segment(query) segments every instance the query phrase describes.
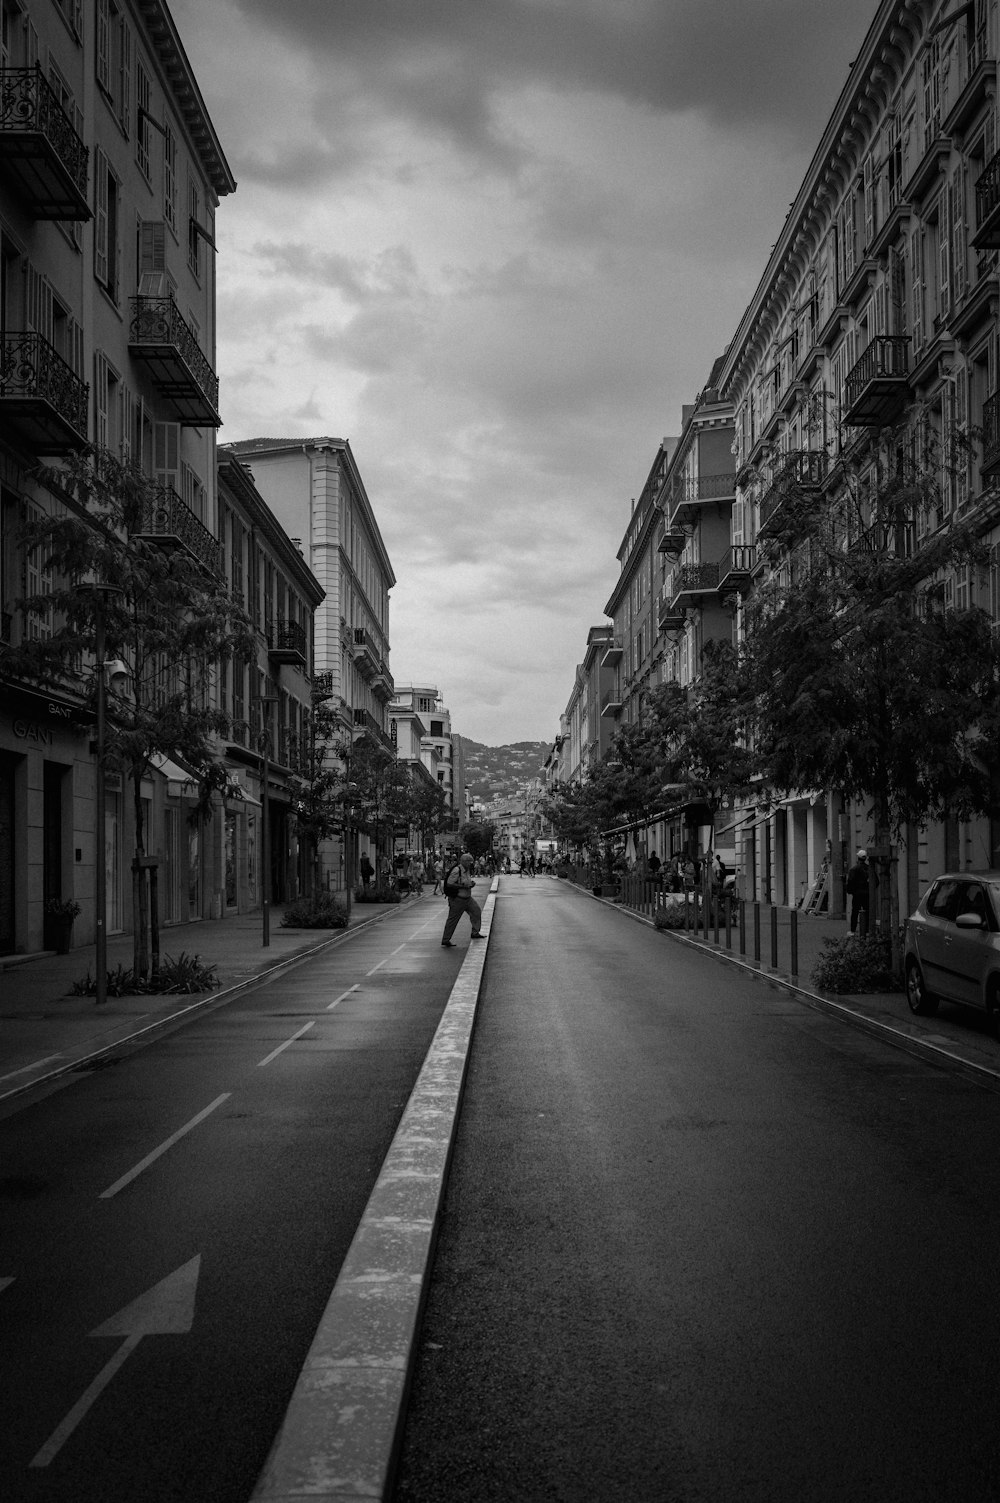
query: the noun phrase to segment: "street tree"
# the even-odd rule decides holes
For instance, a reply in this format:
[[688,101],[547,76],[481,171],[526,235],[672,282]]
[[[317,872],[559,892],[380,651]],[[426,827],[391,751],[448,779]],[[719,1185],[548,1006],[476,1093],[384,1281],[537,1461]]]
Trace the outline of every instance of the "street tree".
[[405,764],[398,761],[393,751],[370,735],[364,733],[352,746],[349,756],[349,778],[354,821],[356,826],[372,837],[377,854],[391,851],[393,829],[408,825],[411,806],[411,781],[409,771]]
[[953,466],[964,461],[926,440],[907,449],[900,435],[887,433],[866,449],[862,460],[842,464],[832,504],[791,477],[774,511],[775,522],[763,544],[769,577],[747,613],[742,693],[765,783],[779,795],[827,787],[868,806],[882,863],[879,891],[881,930],[896,943],[895,888],[889,857],[892,841],[906,823],[921,826],[931,819],[989,811],[993,799],[991,743],[1000,717],[1000,655],[988,614],[955,592],[955,580],[973,578],[983,559],[975,517],[942,526]]
[[[199,560],[183,546],[169,546],[155,537],[153,520],[159,499],[158,486],[134,465],[101,449],[68,458],[59,468],[41,470],[38,477],[57,502],[50,514],[26,514],[21,532],[30,587],[17,603],[27,627],[18,646],[5,648],[5,670],[43,686],[76,688],[90,711],[96,706],[97,680],[93,669],[100,626],[104,629],[105,661],[122,660],[127,670],[127,689],[108,692],[103,777],[108,769],[120,770],[131,784],[134,813],[133,902],[134,974],[144,977],[150,972],[150,929],[157,934],[157,916],[150,904],[141,785],[158,755],[177,759],[190,770],[200,792],[194,818],[205,817],[214,795],[231,796],[225,767],[217,753],[216,735],[226,729],[225,717],[216,706],[213,689],[217,666],[225,653],[255,656],[256,642],[251,622],[208,561]],[[86,588],[94,585],[115,587],[113,593]]]
[[493,848],[496,832],[496,827],[491,821],[470,821],[461,827],[459,833],[464,849],[477,858],[487,855]]

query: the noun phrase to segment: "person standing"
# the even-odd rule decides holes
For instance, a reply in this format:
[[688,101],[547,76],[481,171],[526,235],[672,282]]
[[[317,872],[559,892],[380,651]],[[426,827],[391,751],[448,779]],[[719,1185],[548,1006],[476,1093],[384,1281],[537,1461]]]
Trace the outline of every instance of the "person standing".
[[467,913],[470,919],[473,939],[486,938],[481,933],[482,911],[472,894],[475,883],[473,875],[473,857],[467,853],[462,855],[459,861],[450,865],[445,874],[444,887],[449,906],[447,919],[441,941],[442,947],[452,947],[452,938],[462,914]]
[[862,937],[868,934],[870,910],[870,869],[868,863],[867,850],[859,848],[856,853],[856,863],[849,869],[846,881],[846,891],[851,898],[850,931],[853,935],[859,928]]
[[369,855],[366,851],[360,858],[359,869],[364,890],[367,890],[374,875],[374,869]]

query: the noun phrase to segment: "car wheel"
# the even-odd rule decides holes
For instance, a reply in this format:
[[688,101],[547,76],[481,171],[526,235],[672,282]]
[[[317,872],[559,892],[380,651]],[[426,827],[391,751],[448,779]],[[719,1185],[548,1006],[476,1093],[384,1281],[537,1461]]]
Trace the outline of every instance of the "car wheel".
[[907,1000],[911,1012],[918,1015],[928,1015],[936,1011],[939,1000],[926,989],[922,971],[918,962],[912,958],[907,961],[905,979]]

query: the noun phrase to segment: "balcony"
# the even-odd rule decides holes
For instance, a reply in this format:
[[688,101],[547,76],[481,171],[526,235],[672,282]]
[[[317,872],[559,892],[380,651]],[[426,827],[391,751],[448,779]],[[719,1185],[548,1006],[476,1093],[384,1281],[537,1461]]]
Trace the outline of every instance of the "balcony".
[[757,549],[752,545],[732,545],[719,563],[719,594],[731,594],[746,590],[749,586],[757,560]]
[[624,702],[620,696],[619,692],[616,690],[610,692],[607,698],[603,704],[600,712],[601,718],[617,718],[620,714],[624,706]]
[[682,552],[687,541],[688,535],[682,528],[673,526],[668,523],[664,527],[657,542],[656,548],[659,553],[676,555]]
[[980,473],[985,478],[1000,472],[1000,391],[984,401],[982,416],[982,457],[980,465]]
[[2,364],[0,368],[0,412],[4,429],[34,454],[61,454],[87,447],[89,388],[46,340],[36,332],[5,333],[2,343]]
[[355,628],[353,632],[354,654],[354,662],[361,676],[368,682],[376,679],[382,668],[381,657],[370,634],[366,628]]
[[674,486],[671,498],[670,523],[674,524],[682,520],[694,520],[704,506],[731,503],[735,500],[735,471],[720,474],[700,476],[695,479],[680,480]]
[[842,421],[846,426],[881,427],[897,418],[911,393],[907,375],[909,338],[896,336],[875,336],[845,379],[845,410]]
[[222,572],[222,551],[217,541],[186,504],[168,485],[157,488],[155,496],[144,503],[141,525],[135,535],[165,546],[182,547],[211,574],[219,577]]
[[679,570],[675,569],[665,582],[660,592],[657,603],[657,621],[659,631],[664,633],[683,630],[686,618],[684,609],[677,603],[678,593]]
[[703,595],[717,593],[719,582],[719,562],[703,562],[681,566],[675,578],[673,604],[684,606],[701,604]]
[[178,422],[183,426],[220,427],[221,421],[218,410],[219,383],[216,376],[190,328],[181,315],[172,297],[168,296],[137,296],[130,299],[131,316],[129,336],[129,353],[145,363],[154,384]]
[[353,711],[353,719],[355,728],[373,737],[377,742],[395,755],[396,749],[391,738],[383,729],[375,717],[366,709],[356,706]]
[[307,641],[305,629],[300,623],[279,617],[276,626],[269,623],[267,629],[268,659],[274,665],[290,665],[305,669],[307,662]]
[[87,197],[88,149],[37,65],[33,68],[0,68],[0,175],[37,220],[82,221],[92,217]]
[[311,683],[311,696],[314,702],[326,700],[332,698],[334,693],[332,672],[314,673]]
[[388,704],[393,699],[395,690],[394,680],[386,664],[382,661],[378,672],[372,681],[371,688],[373,695],[383,703]]
[[788,523],[803,503],[810,503],[820,490],[826,478],[829,460],[826,450],[790,451],[776,466],[760,495],[758,536],[763,537],[773,534]]
[[603,668],[614,667],[619,663],[623,655],[623,646],[620,639],[612,639],[607,644],[599,664]]
[[972,245],[979,250],[988,250],[1000,247],[1000,150],[991,159],[975,183],[976,216],[977,228],[972,238]]

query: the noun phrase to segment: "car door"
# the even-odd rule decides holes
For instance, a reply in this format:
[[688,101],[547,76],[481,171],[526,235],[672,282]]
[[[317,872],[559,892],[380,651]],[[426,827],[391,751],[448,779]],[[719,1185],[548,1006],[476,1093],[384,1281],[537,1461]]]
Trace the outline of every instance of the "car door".
[[949,999],[954,999],[955,985],[950,954],[954,935],[958,932],[954,925],[955,908],[961,883],[958,878],[941,878],[934,885],[928,894],[921,921],[914,928],[914,940],[923,971],[926,989],[931,993]]
[[[960,884],[956,895],[953,916],[949,922],[947,956],[953,981],[955,1000],[981,1008],[985,1007],[985,993],[986,977],[994,956],[996,921],[990,898],[983,883],[976,880],[968,880]],[[981,927],[965,927],[957,922],[962,915],[974,915],[981,920]]]

